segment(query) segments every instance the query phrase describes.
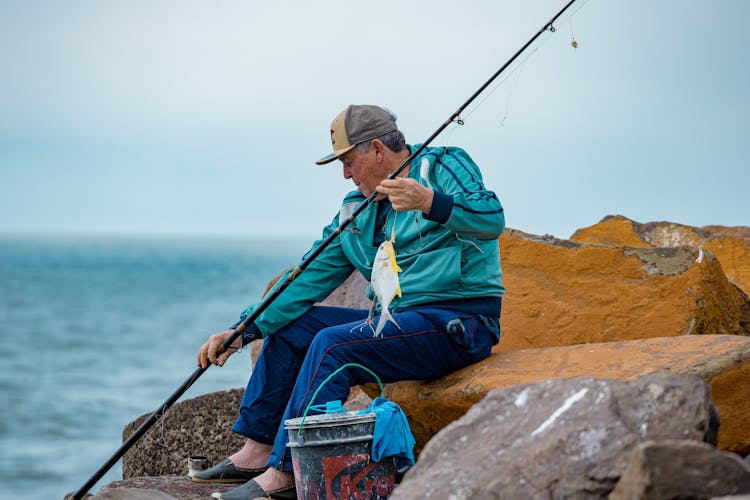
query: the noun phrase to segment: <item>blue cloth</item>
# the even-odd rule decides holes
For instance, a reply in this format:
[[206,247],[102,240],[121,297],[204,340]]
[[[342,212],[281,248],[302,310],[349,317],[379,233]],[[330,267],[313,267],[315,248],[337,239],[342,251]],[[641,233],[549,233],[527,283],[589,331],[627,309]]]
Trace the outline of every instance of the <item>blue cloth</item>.
[[[233,427],[234,431],[262,443],[274,444],[268,465],[287,471],[293,469],[288,446],[288,432],[282,423],[286,419],[301,417],[313,394],[328,376],[344,364],[351,362],[359,363],[371,369],[385,384],[401,380],[430,379],[439,377],[487,357],[495,341],[494,333],[478,315],[441,309],[426,308],[393,313],[401,329],[389,322],[379,337],[374,337],[371,328],[364,323],[369,311],[336,307],[314,306],[299,318],[266,338],[246,389],[238,418]],[[350,366],[324,384],[313,404],[346,399],[352,386],[375,381],[369,372]],[[447,325],[458,317],[464,328],[449,330]]]
[[359,414],[372,413],[376,415],[372,448],[372,460],[378,462],[383,458],[393,456],[396,468],[401,472],[415,463],[413,452],[415,440],[410,430],[406,416],[401,408],[395,403],[383,397],[377,397],[366,409],[359,412]]

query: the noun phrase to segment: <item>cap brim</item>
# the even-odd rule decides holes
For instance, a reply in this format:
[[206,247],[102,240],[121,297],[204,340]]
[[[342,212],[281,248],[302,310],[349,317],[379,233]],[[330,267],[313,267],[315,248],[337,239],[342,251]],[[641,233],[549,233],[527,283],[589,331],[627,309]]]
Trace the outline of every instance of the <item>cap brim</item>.
[[353,149],[357,145],[353,145],[345,149],[335,151],[323,157],[315,162],[318,165],[323,165],[331,162],[337,159],[341,156],[347,153]]

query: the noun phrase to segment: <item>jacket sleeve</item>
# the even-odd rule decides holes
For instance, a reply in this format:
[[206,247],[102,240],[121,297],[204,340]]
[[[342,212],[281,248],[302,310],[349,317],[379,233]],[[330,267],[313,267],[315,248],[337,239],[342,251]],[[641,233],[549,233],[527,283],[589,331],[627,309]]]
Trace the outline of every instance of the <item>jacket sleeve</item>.
[[436,222],[457,233],[482,240],[489,240],[498,238],[505,228],[505,221],[503,208],[495,193],[485,188],[479,168],[464,150],[457,148],[444,148],[443,154],[431,158],[434,162],[429,171],[435,193],[431,210],[425,217]]
[[[260,315],[254,322],[254,329],[258,329],[264,337],[274,333],[303,314],[316,302],[322,301],[350,275],[354,267],[344,254],[341,247],[340,234],[322,252]],[[328,236],[335,232],[339,225],[339,214],[337,214],[330,225],[324,228],[322,236],[303,257],[302,261],[308,258],[312,252],[318,248]],[[268,293],[278,288],[284,281],[298,266],[286,271]],[[252,313],[257,304],[247,308],[241,315],[240,322]]]

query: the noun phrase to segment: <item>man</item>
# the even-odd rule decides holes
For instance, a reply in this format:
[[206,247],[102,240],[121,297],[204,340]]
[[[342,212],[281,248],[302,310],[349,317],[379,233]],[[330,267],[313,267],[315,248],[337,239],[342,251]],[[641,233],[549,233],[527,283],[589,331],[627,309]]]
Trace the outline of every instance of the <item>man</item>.
[[[348,362],[359,363],[371,369],[385,382],[436,378],[485,358],[499,339],[499,319],[503,292],[497,239],[504,229],[504,211],[495,194],[485,189],[479,169],[463,149],[438,147],[424,149],[396,179],[386,179],[418,146],[407,146],[393,114],[377,105],[350,105],[333,120],[331,127],[332,152],[316,163],[325,164],[337,159],[342,162],[344,178],[352,180],[357,189],[346,195],[339,213],[322,232],[325,240],[367,196],[377,191],[376,202],[369,205],[266,310],[243,335],[242,346],[262,336],[265,340],[249,382],[233,430],[248,438],[243,449],[193,479],[200,481],[248,481],[220,497],[231,500],[260,497],[295,498],[293,473],[284,420],[301,416],[313,393],[332,372]],[[356,269],[368,279],[379,243],[394,234],[402,295],[389,305],[397,324],[389,322],[377,338],[364,323],[369,311],[312,305],[324,299]],[[315,403],[346,399],[352,386],[375,381],[365,371],[349,367],[323,386]],[[231,333],[232,329],[211,336],[198,352],[198,365],[223,365],[240,344],[217,356],[217,349]],[[241,321],[251,313],[253,305],[242,314]]]

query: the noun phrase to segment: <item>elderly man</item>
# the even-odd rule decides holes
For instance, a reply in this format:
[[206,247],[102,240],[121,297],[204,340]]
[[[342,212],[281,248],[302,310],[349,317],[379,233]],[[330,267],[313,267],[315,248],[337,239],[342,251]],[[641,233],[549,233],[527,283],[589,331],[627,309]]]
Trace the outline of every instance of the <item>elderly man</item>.
[[[301,416],[313,393],[328,376],[346,363],[359,363],[373,370],[384,382],[435,378],[486,358],[499,339],[502,284],[497,239],[504,229],[504,211],[496,195],[485,188],[479,168],[463,149],[447,147],[424,148],[395,179],[386,178],[419,147],[407,145],[392,113],[376,105],[350,105],[333,120],[331,127],[332,152],[316,163],[325,164],[337,159],[342,162],[344,178],[352,180],[357,189],[345,195],[340,210],[311,251],[318,247],[373,191],[379,195],[256,320],[240,339],[244,345],[262,336],[265,340],[246,390],[234,431],[248,438],[242,449],[212,468],[195,476],[196,481],[246,482],[241,486],[221,495],[228,500],[261,497],[296,498],[290,453],[283,421]],[[324,299],[356,269],[369,279],[377,248],[393,234],[402,295],[389,304],[396,323],[390,321],[377,337],[365,325],[369,311],[312,305]],[[346,399],[352,386],[375,381],[367,372],[349,367],[323,386],[315,403]],[[209,362],[221,367],[240,344],[217,356],[217,348],[233,333],[231,329],[211,336],[198,352],[198,364],[205,367]],[[253,305],[243,312],[240,321],[252,312]]]

